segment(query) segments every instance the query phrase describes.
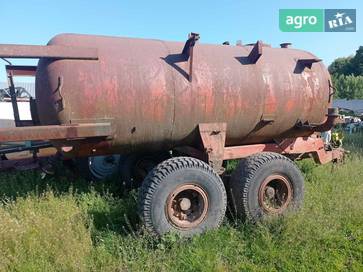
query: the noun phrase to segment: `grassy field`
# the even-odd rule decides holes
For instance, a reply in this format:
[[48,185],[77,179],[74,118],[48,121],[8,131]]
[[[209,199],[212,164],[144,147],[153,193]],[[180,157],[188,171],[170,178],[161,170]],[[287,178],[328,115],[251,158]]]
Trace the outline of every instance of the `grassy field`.
[[144,233],[137,216],[137,191],[124,195],[117,181],[89,185],[85,181],[74,178],[69,174],[64,177],[41,179],[38,172],[7,173],[0,175],[0,271],[363,271],[363,152],[363,135],[347,138],[348,149],[354,150],[344,164],[336,166],[329,165],[317,166],[311,161],[299,162],[306,179],[305,205],[300,212],[257,225],[240,222],[230,215],[220,229],[189,239],[183,239],[170,235],[157,239]]

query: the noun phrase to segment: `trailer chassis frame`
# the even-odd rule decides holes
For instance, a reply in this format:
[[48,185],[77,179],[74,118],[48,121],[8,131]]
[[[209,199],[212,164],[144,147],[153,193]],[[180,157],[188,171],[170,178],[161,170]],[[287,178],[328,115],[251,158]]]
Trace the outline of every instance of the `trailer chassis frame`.
[[[253,144],[249,144],[237,146],[225,146],[226,132],[227,127],[226,123],[204,123],[198,125],[199,132],[202,145],[202,149],[186,146],[174,148],[177,152],[198,158],[208,163],[217,173],[221,174],[224,172],[223,161],[236,159],[240,159],[262,152],[273,152],[281,154],[294,159],[299,159],[309,157],[313,158],[316,163],[321,164],[325,164],[329,162],[336,162],[342,160],[345,152],[343,148],[332,148],[326,145],[323,140],[319,135],[315,134],[306,137],[286,138],[269,143]],[[325,122],[334,123],[329,119]]]

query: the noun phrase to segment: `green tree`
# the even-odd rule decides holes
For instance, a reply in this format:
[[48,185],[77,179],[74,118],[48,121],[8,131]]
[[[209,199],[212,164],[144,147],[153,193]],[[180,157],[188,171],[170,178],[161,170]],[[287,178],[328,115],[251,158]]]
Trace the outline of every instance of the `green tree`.
[[333,75],[349,75],[353,73],[354,73],[352,62],[353,57],[351,55],[350,57],[346,57],[338,58],[335,60],[333,62],[328,68],[329,72]]
[[345,75],[340,74],[342,75],[334,75],[332,76],[333,82],[336,92],[334,96],[337,98],[356,99],[363,99],[363,76]]
[[354,70],[354,75],[359,76],[363,76],[363,46],[360,46],[358,50],[357,50],[355,55],[354,58],[351,59],[351,63]]
[[332,75],[333,84],[336,90],[334,97],[338,98],[355,99],[363,99],[363,46],[360,46],[356,52],[354,56],[338,58],[328,67],[329,71]]

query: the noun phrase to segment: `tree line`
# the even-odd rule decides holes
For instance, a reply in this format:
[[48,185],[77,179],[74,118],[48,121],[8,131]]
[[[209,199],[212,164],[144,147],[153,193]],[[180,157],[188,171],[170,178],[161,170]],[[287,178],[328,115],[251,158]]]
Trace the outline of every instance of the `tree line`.
[[356,52],[355,56],[344,57],[335,59],[332,63],[328,68],[329,71],[332,77],[334,88],[335,86],[335,98],[358,99],[363,99],[363,46],[360,46]]

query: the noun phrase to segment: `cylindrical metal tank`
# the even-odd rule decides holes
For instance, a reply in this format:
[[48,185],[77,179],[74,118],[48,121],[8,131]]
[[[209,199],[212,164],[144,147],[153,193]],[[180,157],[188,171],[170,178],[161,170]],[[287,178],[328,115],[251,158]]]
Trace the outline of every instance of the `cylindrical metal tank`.
[[302,128],[298,128],[297,124],[321,124],[325,122],[331,97],[330,76],[322,62],[316,62],[310,65],[303,64],[317,58],[310,53],[292,48],[272,48],[267,45],[262,46],[262,54],[256,63],[248,62],[248,56],[253,46],[228,46],[197,43],[194,48],[193,57],[192,82],[188,81],[189,63],[180,57],[184,43],[142,39],[68,34],[61,34],[51,40],[48,45],[78,46],[98,49],[98,60],[53,60],[44,58],[40,59],[36,76],[36,94],[41,125],[99,122],[111,122],[115,132],[111,144],[115,151],[146,149],[166,149],[183,144],[194,144],[197,140],[196,128],[199,123],[227,122],[226,146],[267,142],[284,137],[309,135],[313,132]]

